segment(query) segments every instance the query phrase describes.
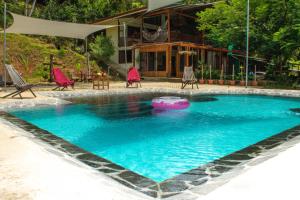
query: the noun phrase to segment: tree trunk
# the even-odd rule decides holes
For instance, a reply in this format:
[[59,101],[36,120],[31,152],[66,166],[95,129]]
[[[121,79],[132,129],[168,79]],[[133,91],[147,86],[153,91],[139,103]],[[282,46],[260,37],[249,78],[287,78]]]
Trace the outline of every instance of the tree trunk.
[[25,16],[28,16],[28,5],[30,0],[25,0]]
[[29,16],[31,17],[35,8],[36,2],[36,0],[34,0],[32,5],[31,10]]

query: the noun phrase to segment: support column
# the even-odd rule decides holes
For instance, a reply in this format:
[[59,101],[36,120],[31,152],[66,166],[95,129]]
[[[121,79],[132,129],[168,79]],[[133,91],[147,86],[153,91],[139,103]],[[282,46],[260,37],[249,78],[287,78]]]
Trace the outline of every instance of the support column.
[[166,72],[168,78],[169,76],[170,78],[172,69],[172,65],[171,61],[172,63],[171,57],[172,59],[172,45],[168,45],[166,52]]
[[250,13],[250,0],[247,0],[247,26],[246,30],[247,28],[246,35],[246,83],[245,85],[247,89],[248,85],[248,76],[249,60],[249,30],[250,28],[249,29],[250,24],[249,26],[250,22],[249,23],[250,19],[249,17]]
[[86,53],[85,51],[86,57],[86,64],[88,71],[88,77],[87,78],[91,77],[90,76],[90,67],[89,60],[88,45],[88,37],[86,37],[85,40],[85,49]]
[[49,69],[49,81],[50,83],[53,82],[53,72],[52,74],[54,59],[54,55],[52,54],[50,54],[50,58]]
[[[184,67],[190,66],[189,61],[189,57],[188,53],[186,54],[185,55],[185,66]],[[185,47],[187,52],[190,51],[190,47]]]
[[133,66],[137,67],[136,66],[136,57],[135,50],[133,47],[132,52],[132,60],[133,58],[132,62]]
[[171,21],[170,16],[171,18],[170,11],[169,9],[168,11],[168,28],[167,26],[168,30],[168,41],[170,44],[171,40]]
[[179,51],[180,51],[180,47],[178,45],[177,49],[176,60],[176,77],[180,77],[180,60],[181,62]]
[[6,41],[7,43],[6,38],[6,20],[7,10],[7,6],[5,2],[4,5],[4,28],[3,26],[4,32],[4,37],[3,52],[3,66],[4,82],[4,87],[6,90],[7,84],[6,86],[7,80],[7,73],[5,65],[6,63],[6,45],[7,45]]
[[123,30],[124,28],[123,33],[124,39],[123,37],[124,43],[124,51],[126,70],[126,87],[128,87],[127,82],[128,79],[127,74],[128,69],[127,58],[127,46],[126,33],[127,29],[126,31],[126,24],[124,21],[123,26]]
[[205,53],[205,49],[201,49],[201,59],[202,63],[205,63],[206,62]]

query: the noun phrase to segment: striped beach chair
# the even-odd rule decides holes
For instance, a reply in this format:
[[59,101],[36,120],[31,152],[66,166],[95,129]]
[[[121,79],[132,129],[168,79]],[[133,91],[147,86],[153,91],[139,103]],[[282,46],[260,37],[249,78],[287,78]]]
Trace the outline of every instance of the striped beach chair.
[[20,75],[12,65],[7,65],[6,63],[5,67],[16,89],[17,90],[1,98],[6,98],[12,96],[12,98],[18,95],[19,95],[21,99],[23,98],[21,94],[26,91],[30,91],[34,97],[36,97],[35,93],[32,90],[32,88],[34,85],[26,83]]

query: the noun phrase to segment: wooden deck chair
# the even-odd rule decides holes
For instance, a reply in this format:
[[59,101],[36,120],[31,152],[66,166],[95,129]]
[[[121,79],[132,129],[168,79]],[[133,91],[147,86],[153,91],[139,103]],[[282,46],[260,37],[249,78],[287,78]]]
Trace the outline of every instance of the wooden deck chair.
[[198,82],[195,76],[193,71],[193,67],[185,67],[184,70],[184,72],[182,80],[182,85],[181,89],[183,89],[187,86],[185,85],[192,85],[192,89],[193,89],[193,85],[196,84],[196,85],[199,90],[198,83]]
[[12,93],[9,94],[1,98],[6,98],[10,96],[14,97],[18,95],[19,95],[21,99],[23,98],[21,94],[22,93],[28,90],[29,91],[31,92],[34,97],[36,97],[35,93],[32,90],[33,85],[31,84],[26,83],[15,69],[12,65],[7,65],[6,63],[5,67],[13,83],[17,90]]
[[134,67],[130,67],[127,74],[127,80],[126,85],[127,89],[128,87],[133,85],[135,82],[137,89],[139,86],[142,87],[141,84],[141,78],[139,73],[137,69],[133,66]]
[[53,68],[52,73],[54,78],[55,84],[56,82],[57,87],[56,87],[52,90],[58,90],[62,91],[70,86],[74,89],[74,84],[76,83],[72,80],[69,80],[61,70],[60,68]]
[[92,79],[93,85],[93,89],[97,88],[99,90],[100,88],[104,90],[106,86],[109,91],[109,78],[107,74],[101,72],[101,73],[94,74],[93,77],[93,81]]

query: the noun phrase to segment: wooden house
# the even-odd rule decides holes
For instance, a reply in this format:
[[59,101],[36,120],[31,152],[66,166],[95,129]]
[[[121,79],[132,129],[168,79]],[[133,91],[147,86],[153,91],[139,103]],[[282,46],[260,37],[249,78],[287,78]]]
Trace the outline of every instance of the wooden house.
[[[138,9],[96,21],[95,24],[108,25],[119,25],[119,26],[106,30],[105,34],[112,38],[115,46],[116,52],[112,57],[113,62],[123,68],[134,66],[138,68],[144,77],[168,77],[181,78],[185,66],[192,66],[195,68],[199,66],[200,61],[208,66],[212,66],[213,69],[220,69],[223,65],[224,71],[229,70],[228,66],[229,62],[227,49],[215,48],[207,44],[205,40],[205,34],[197,29],[196,14],[212,6],[212,4],[193,5],[184,5],[168,6],[149,12],[146,7]],[[126,35],[126,52],[125,54],[124,36]],[[126,33],[124,35],[124,23],[126,24]],[[128,65],[124,66],[127,60]]]

